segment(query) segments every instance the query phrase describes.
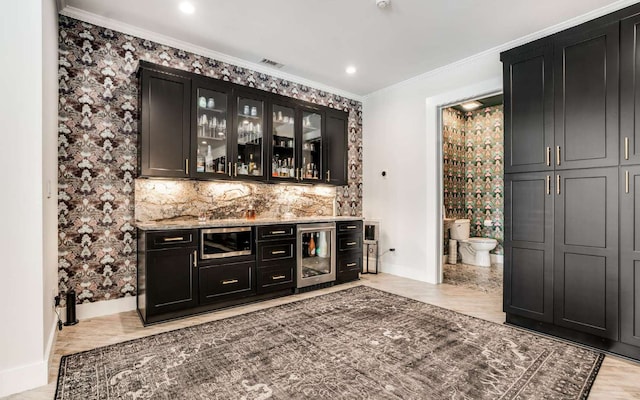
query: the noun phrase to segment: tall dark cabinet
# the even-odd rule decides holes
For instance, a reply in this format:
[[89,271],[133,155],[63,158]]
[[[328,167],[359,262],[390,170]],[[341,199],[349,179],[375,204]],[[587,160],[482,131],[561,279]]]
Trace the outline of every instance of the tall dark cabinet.
[[505,103],[505,259],[504,305],[508,323],[558,336],[640,360],[640,241],[640,163],[640,147],[637,123],[640,69],[639,44],[640,4],[630,7],[540,40],[502,53]]

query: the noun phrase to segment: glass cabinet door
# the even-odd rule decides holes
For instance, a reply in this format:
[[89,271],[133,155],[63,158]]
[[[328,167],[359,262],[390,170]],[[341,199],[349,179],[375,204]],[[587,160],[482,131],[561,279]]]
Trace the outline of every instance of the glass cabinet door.
[[301,180],[320,180],[323,168],[322,161],[322,115],[316,112],[304,111],[302,113],[302,173]]
[[228,174],[228,168],[227,141],[228,97],[226,93],[216,91],[202,88],[197,88],[197,103],[196,122],[197,132],[196,136],[197,142],[196,153],[196,173],[219,174]]
[[272,108],[272,147],[271,176],[275,178],[294,180],[297,178],[295,152],[296,147],[295,128],[295,109],[274,104]]
[[263,163],[264,145],[263,135],[264,131],[264,101],[239,96],[237,106],[237,159],[234,168],[233,176],[245,176],[264,177],[264,167]]

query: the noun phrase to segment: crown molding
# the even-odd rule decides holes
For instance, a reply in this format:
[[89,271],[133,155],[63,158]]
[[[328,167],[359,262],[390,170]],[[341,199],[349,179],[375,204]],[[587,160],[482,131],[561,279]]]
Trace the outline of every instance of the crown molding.
[[120,21],[105,17],[70,6],[66,6],[66,0],[56,0],[59,7],[59,13],[62,15],[116,31],[137,37],[142,39],[149,40],[165,45],[193,53],[244,68],[296,83],[350,99],[362,102],[364,97],[359,95],[291,74],[269,68],[253,62],[248,61],[184,41],[173,38],[169,36],[134,26]]
[[472,63],[481,58],[495,54],[499,56],[499,53],[545,37],[617,11],[624,8],[638,3],[638,0],[620,0],[613,3],[560,23],[489,49],[460,60],[407,79],[370,93],[363,96],[365,100],[370,97],[398,88],[409,85],[415,85],[420,81],[437,75],[464,65]]

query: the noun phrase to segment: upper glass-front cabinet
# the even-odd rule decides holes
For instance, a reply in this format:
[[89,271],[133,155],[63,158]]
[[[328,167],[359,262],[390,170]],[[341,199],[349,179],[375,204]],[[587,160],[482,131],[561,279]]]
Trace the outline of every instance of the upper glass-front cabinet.
[[302,149],[301,180],[322,180],[323,163],[322,156],[323,144],[322,125],[323,119],[320,113],[312,111],[302,111],[302,117],[301,121],[302,127]]
[[217,176],[228,175],[229,171],[228,142],[228,126],[229,108],[228,93],[217,91],[196,86],[196,132],[195,139],[196,157],[195,169],[196,175],[203,174]]
[[236,176],[261,178],[265,178],[264,154],[265,102],[260,99],[239,95],[237,98],[237,129],[237,144],[236,148],[237,159],[234,165],[233,175]]
[[298,179],[296,153],[297,140],[295,132],[295,110],[294,108],[273,104],[272,111],[272,148],[271,171],[271,177],[286,180],[294,180]]

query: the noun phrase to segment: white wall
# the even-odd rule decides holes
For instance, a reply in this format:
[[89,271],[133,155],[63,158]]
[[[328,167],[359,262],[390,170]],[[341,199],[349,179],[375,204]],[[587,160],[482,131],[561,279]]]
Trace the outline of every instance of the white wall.
[[44,197],[43,204],[43,323],[44,332],[43,341],[46,358],[53,342],[56,318],[53,307],[53,297],[58,294],[57,253],[57,176],[58,163],[57,156],[58,83],[57,75],[58,71],[58,18],[55,0],[41,0],[43,9],[42,18],[43,55],[42,85],[43,113],[42,128],[42,172]]
[[[0,396],[41,385],[47,383],[47,367],[44,355],[45,331],[49,333],[50,327],[45,328],[43,321],[43,305],[45,278],[43,268],[43,237],[45,224],[50,231],[51,218],[43,219],[43,151],[45,144],[43,140],[43,103],[48,105],[47,127],[51,125],[51,70],[43,75],[43,17],[50,23],[56,12],[49,3],[44,10],[42,0],[23,0],[4,3],[0,19],[0,52],[4,61],[0,79],[2,91],[0,98],[0,122],[3,144],[0,148],[0,166],[3,195],[0,206],[0,218],[3,227],[0,231],[0,248],[2,256],[0,290]],[[45,54],[49,61],[51,54],[50,47]],[[43,101],[43,91],[47,92],[47,100]],[[43,79],[48,82],[46,91],[43,85]]]
[[[445,93],[465,93],[464,88],[474,88],[481,82],[499,82],[502,74],[498,51],[494,51],[465,62],[435,71],[374,93],[366,97],[363,104],[363,171],[363,211],[365,218],[381,219],[380,252],[385,254],[381,257],[381,271],[437,284],[437,258],[439,246],[437,232],[441,227],[439,204],[441,194],[437,189],[439,162],[438,154],[439,136],[435,111],[438,99],[446,98]],[[476,87],[480,94],[487,89]],[[387,177],[380,176],[383,170],[387,171]],[[384,252],[395,247],[395,252]]]

